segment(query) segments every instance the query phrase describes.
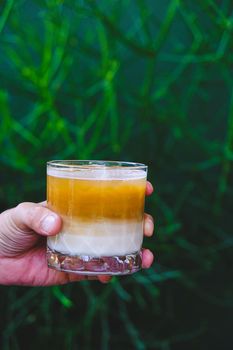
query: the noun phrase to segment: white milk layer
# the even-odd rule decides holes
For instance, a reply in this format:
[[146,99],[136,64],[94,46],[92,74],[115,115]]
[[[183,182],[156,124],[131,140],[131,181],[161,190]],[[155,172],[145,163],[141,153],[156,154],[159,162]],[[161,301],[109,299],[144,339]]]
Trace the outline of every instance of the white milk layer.
[[48,247],[58,252],[70,255],[78,255],[103,256],[124,255],[137,252],[141,248],[143,237],[143,223],[136,221],[110,220],[110,219],[98,222],[90,222],[90,223],[72,219],[72,221],[69,225],[69,221],[63,218],[63,230],[56,236],[48,238]]

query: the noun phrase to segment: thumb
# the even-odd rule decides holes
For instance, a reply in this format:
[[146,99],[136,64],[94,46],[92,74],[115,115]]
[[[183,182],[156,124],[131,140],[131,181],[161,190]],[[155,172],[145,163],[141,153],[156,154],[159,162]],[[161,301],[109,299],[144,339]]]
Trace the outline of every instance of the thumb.
[[38,204],[29,202],[21,203],[11,211],[11,218],[13,222],[17,228],[23,231],[30,231],[32,230],[39,234],[44,236],[53,235],[57,234],[61,229],[62,224],[62,220],[60,216],[43,205]]

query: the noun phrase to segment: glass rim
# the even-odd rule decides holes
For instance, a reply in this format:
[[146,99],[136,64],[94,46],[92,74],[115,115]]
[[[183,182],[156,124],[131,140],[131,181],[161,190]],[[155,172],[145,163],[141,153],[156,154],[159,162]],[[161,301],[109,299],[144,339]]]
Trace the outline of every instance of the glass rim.
[[72,169],[70,168],[77,169],[84,169],[88,168],[89,170],[90,166],[94,166],[96,170],[106,168],[120,167],[123,169],[143,169],[147,170],[148,166],[142,163],[123,161],[101,160],[51,160],[46,162],[47,166],[47,167],[51,167],[59,169]]

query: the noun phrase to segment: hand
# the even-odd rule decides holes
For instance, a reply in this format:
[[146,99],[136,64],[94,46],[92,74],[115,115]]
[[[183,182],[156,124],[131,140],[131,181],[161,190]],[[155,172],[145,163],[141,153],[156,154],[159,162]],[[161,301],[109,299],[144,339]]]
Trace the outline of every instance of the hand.
[[[52,285],[65,284],[71,282],[85,280],[86,276],[70,273],[61,272],[48,268],[46,261],[46,237],[57,234],[60,230],[62,225],[62,221],[60,217],[46,207],[46,201],[40,204],[25,202],[12,209],[7,210],[0,214],[0,284],[7,285],[47,286]],[[145,214],[144,227],[144,235],[149,236],[153,235],[154,226],[152,217],[148,214]],[[153,261],[153,255],[148,249],[144,249],[142,255],[142,264],[143,268],[149,268]],[[108,282],[111,278],[110,276],[100,275],[96,277],[88,276],[88,279],[94,279],[98,278],[100,282]],[[147,196],[153,193],[153,189],[152,185],[148,181],[146,191]]]

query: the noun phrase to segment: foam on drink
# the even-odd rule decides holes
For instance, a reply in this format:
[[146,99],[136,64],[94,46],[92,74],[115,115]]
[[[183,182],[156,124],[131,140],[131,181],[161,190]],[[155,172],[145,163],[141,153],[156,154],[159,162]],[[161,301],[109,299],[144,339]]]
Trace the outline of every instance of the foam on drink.
[[74,168],[71,164],[69,167],[67,164],[65,170],[54,168],[48,168],[47,175],[56,177],[76,179],[93,180],[124,180],[145,179],[146,175],[144,171],[135,169],[132,170],[118,166],[112,166],[111,168],[99,165],[90,165],[82,166],[79,170],[78,168],[74,170]]

